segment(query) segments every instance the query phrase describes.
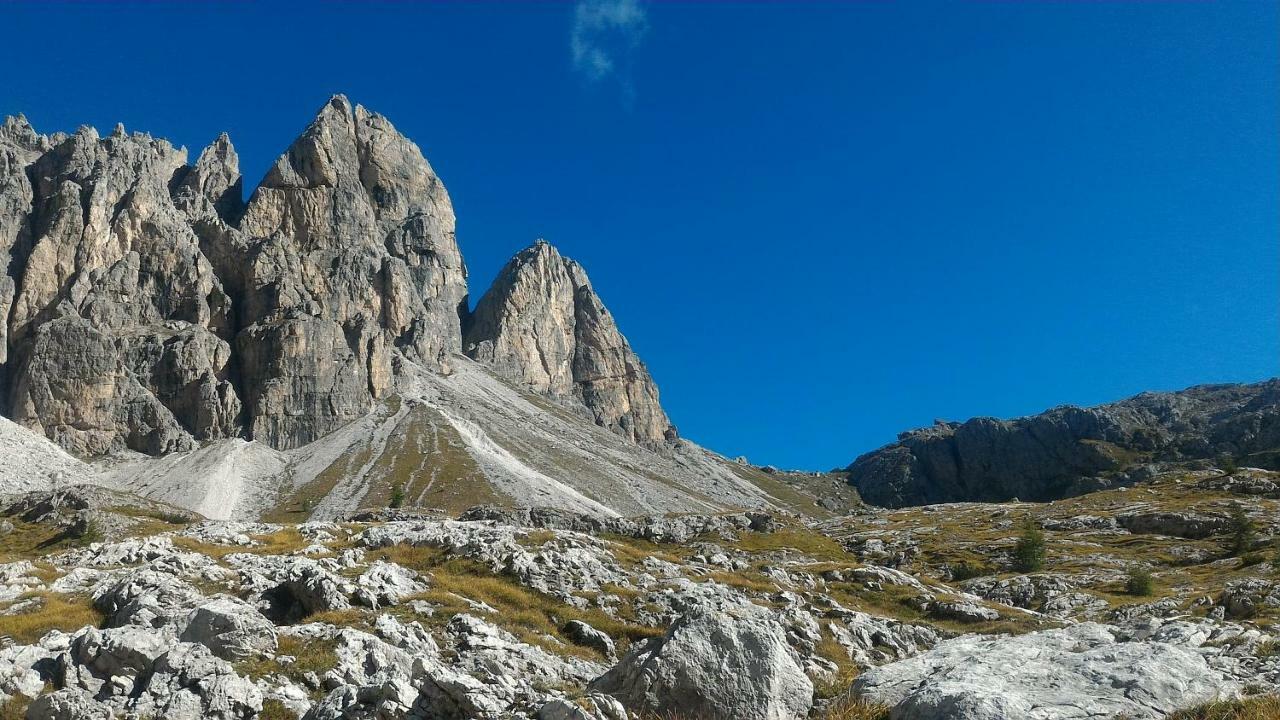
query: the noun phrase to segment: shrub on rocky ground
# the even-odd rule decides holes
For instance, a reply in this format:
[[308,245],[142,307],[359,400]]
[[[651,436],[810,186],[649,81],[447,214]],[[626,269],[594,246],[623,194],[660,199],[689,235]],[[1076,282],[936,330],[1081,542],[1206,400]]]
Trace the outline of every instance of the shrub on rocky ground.
[[1041,570],[1044,564],[1046,549],[1046,542],[1044,532],[1035,520],[1029,517],[1023,523],[1020,536],[1014,548],[1014,568],[1020,572],[1035,572]]
[[1154,590],[1154,579],[1150,570],[1146,568],[1137,568],[1129,571],[1126,581],[1126,590],[1130,595],[1144,596],[1148,596],[1152,594]]
[[1227,551],[1232,556],[1240,556],[1249,552],[1253,547],[1256,541],[1256,525],[1246,512],[1243,506],[1239,503],[1232,503],[1230,510],[1230,531]]
[[975,578],[992,574],[992,571],[988,568],[979,564],[966,561],[961,561],[950,566],[950,577],[953,582],[961,582]]

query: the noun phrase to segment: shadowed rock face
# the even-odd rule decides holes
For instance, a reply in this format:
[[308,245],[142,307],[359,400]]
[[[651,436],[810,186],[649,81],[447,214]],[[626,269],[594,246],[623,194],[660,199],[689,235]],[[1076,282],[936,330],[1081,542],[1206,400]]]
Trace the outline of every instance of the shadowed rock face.
[[[1091,408],[1068,406],[1009,421],[981,417],[962,423],[939,423],[935,426],[903,433],[896,442],[859,457],[848,468],[849,480],[867,502],[892,507],[959,501],[1052,500],[1104,487],[1121,473],[1145,462],[1211,460],[1225,453],[1238,458],[1280,448],[1280,379],[1252,385],[1210,385],[1169,393],[1144,393],[1123,401]],[[1265,464],[1273,460],[1260,456],[1247,458],[1250,464]]]
[[[335,95],[274,165],[246,204],[235,148],[223,133],[189,166],[185,149],[120,127],[107,138],[86,127],[73,134],[39,135],[22,117],[7,119],[0,134],[0,411],[76,453],[93,456],[127,448],[153,454],[192,449],[201,441],[242,435],[284,449],[305,445],[362,416],[393,388],[397,357],[446,373],[450,356],[462,353],[462,318],[466,313],[467,273],[455,239],[455,218],[447,191],[417,147],[382,117]],[[513,262],[479,309],[472,325],[476,355],[508,377],[581,405],[587,417],[641,443],[675,438],[649,375],[622,337],[580,268],[542,243]]]
[[491,366],[498,374],[550,397],[573,401],[585,409],[597,424],[610,428],[635,442],[654,444],[676,439],[676,432],[659,404],[657,387],[595,292],[582,266],[562,256],[550,245],[542,240],[513,257],[478,304],[466,327],[465,342],[467,356]]

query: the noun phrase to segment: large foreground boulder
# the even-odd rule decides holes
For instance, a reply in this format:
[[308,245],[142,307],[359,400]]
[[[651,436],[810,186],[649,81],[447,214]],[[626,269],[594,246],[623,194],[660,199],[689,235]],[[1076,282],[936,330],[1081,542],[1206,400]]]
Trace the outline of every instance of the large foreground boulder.
[[614,695],[635,713],[672,714],[709,720],[789,720],[806,717],[812,705],[813,686],[793,656],[780,625],[759,608],[745,605],[721,609],[699,608],[679,618],[663,636],[649,640],[630,651],[614,668],[591,683],[590,690]]
[[1230,695],[1238,689],[1194,650],[1159,642],[1120,642],[1109,627],[1090,622],[1073,626],[1012,637],[963,636],[942,643],[922,655],[869,670],[856,680],[851,691],[857,697],[890,705],[892,720],[974,720],[1104,718],[1159,718],[1180,707]]

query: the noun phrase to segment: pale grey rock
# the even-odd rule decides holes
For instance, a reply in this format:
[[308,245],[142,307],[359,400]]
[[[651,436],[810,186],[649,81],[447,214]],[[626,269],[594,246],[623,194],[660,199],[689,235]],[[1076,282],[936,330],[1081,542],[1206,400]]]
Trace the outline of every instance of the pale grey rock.
[[147,628],[164,627],[187,615],[202,599],[201,593],[193,586],[169,573],[144,568],[120,574],[108,575],[97,583],[92,592],[95,606],[106,615],[108,627],[137,626]]
[[33,189],[26,170],[48,147],[48,139],[37,134],[24,117],[20,116],[8,117],[0,128],[0,384],[6,380],[4,370],[8,361],[8,319],[20,276],[12,273],[16,260],[21,260],[29,250],[31,238],[30,214],[33,202]]
[[147,683],[147,693],[136,700],[131,709],[137,714],[181,720],[245,720],[255,717],[262,709],[262,693],[253,682],[238,675],[229,663],[216,657],[203,645],[191,643],[180,643],[155,662],[155,671]]
[[626,574],[608,551],[604,542],[588,535],[566,531],[557,534],[557,541],[532,550],[521,545],[516,538],[526,534],[524,530],[482,522],[421,520],[391,522],[367,528],[356,537],[360,544],[371,549],[401,544],[434,547],[481,562],[493,571],[514,577],[524,585],[572,603],[576,592],[597,591],[607,583],[627,583]]
[[851,691],[855,696],[890,705],[893,720],[985,720],[1113,717],[1120,714],[1133,718],[1158,718],[1178,708],[1231,693],[1235,686],[1193,649],[1159,642],[1121,642],[1112,629],[1089,622],[1070,627],[1007,637],[964,636],[943,642],[925,654],[868,670],[855,681]]
[[155,454],[191,448],[197,440],[223,438],[238,433],[239,400],[230,382],[228,335],[232,303],[199,247],[199,240],[170,196],[170,182],[186,168],[186,152],[147,135],[118,132],[104,139],[87,127],[49,146],[27,169],[33,199],[26,219],[28,250],[22,259],[18,289],[8,316],[9,415],[17,422],[46,435],[71,451],[89,455],[127,448]]
[[262,556],[245,553],[236,553],[225,557],[226,562],[239,571],[241,591],[254,594],[265,616],[278,623],[294,623],[312,613],[351,608],[351,599],[356,593],[356,585],[318,561],[305,557]]
[[228,135],[225,131],[211,144],[203,150],[196,163],[182,174],[173,193],[175,206],[194,217],[211,217],[230,222],[237,222],[244,209],[243,196],[243,182],[239,169],[239,158]]
[[562,256],[548,243],[540,241],[513,257],[477,305],[466,326],[464,343],[468,356],[493,368],[499,375],[532,390],[579,406],[597,423],[637,442],[654,445],[677,439],[677,433],[659,404],[657,387],[593,289],[581,265]]
[[939,600],[928,603],[928,612],[934,617],[953,620],[966,623],[970,623],[999,620],[1000,615],[995,609],[986,607],[975,602],[964,600]]
[[252,606],[232,597],[218,597],[200,605],[188,615],[182,625],[179,636],[182,641],[204,645],[216,656],[226,660],[234,661],[274,653],[277,647],[277,634],[274,625]]
[[416,572],[396,564],[378,561],[374,563],[358,578],[353,600],[357,603],[375,609],[387,605],[395,605],[407,598],[426,590],[426,586],[418,580]]
[[607,666],[570,656],[561,657],[529,644],[520,641],[510,633],[474,615],[460,614],[453,617],[446,626],[447,647],[459,660],[453,664],[454,670],[462,670],[489,683],[511,688],[581,686],[604,671]]
[[630,720],[626,710],[617,700],[607,695],[592,693],[573,702],[562,699],[556,699],[544,704],[538,711],[536,720]]
[[[141,689],[140,683],[145,683],[152,673],[158,659],[173,649],[177,642],[173,634],[165,631],[133,626],[103,629],[87,628],[72,639],[67,659],[72,663],[64,667],[66,685],[74,682],[86,690],[97,692],[107,683],[119,685],[125,694],[132,694]],[[121,679],[128,679],[128,683],[123,685]]]
[[1227,616],[1234,618],[1250,618],[1265,608],[1280,608],[1280,585],[1262,578],[1246,578],[1228,582],[1218,603],[1220,607],[1224,608]]
[[1078,515],[1064,518],[1046,518],[1041,521],[1042,527],[1047,530],[1062,531],[1101,530],[1111,530],[1117,528],[1117,523],[1115,517],[1104,517],[1092,515]]
[[608,659],[614,659],[616,650],[613,640],[605,633],[580,620],[571,620],[563,626],[562,631],[569,640],[579,645],[597,650]]
[[445,189],[418,149],[381,117],[338,96],[326,104],[310,127],[275,164],[246,205],[236,150],[223,133],[189,166],[185,151],[148,135],[118,131],[104,138],[91,128],[52,138],[39,137],[22,118],[9,118],[0,133],[0,332],[0,380],[7,388],[4,414],[81,455],[96,455],[127,449],[156,454],[193,449],[197,442],[247,434],[281,449],[305,444],[364,414],[392,388],[393,359],[400,354],[438,370],[461,348],[461,312],[465,311],[466,272],[454,238],[454,213]]
[[1276,498],[1280,498],[1280,474],[1270,471],[1253,468],[1242,468],[1233,474],[1209,478],[1197,483],[1200,488],[1211,490],[1218,490],[1238,494]]
[[856,665],[863,668],[913,656],[934,647],[942,638],[933,627],[911,624],[888,618],[883,618],[844,608],[833,601],[828,601],[829,609],[823,613],[838,620],[827,625],[832,635]]
[[958,584],[961,589],[990,601],[1024,609],[1042,609],[1052,603],[1053,610],[1043,610],[1055,616],[1062,616],[1062,612],[1086,602],[1085,598],[1076,597],[1075,589],[1082,584],[1093,584],[1094,577],[1081,582],[1078,578],[1051,573],[1041,573],[1029,575],[1019,575],[1006,578],[990,577],[975,578]]
[[110,707],[98,702],[87,692],[79,688],[69,687],[36,698],[28,707],[25,716],[27,720],[113,720],[115,716]]
[[46,680],[42,670],[54,664],[56,656],[53,652],[39,645],[5,647],[0,650],[0,695],[12,697],[18,694],[33,699],[45,690]]
[[590,689],[615,696],[634,713],[680,713],[712,720],[790,720],[806,717],[812,705],[813,685],[797,662],[780,626],[757,608],[745,605],[722,610],[698,610],[681,617],[664,635],[634,647],[611,671],[591,682]]

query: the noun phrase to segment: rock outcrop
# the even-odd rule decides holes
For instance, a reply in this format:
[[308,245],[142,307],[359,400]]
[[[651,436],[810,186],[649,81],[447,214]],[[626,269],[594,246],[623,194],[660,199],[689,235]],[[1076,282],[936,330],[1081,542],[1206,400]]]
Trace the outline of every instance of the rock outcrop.
[[676,431],[659,404],[657,387],[593,289],[582,265],[562,256],[549,244],[541,240],[514,256],[477,305],[466,326],[464,343],[467,355],[490,366],[503,377],[543,394],[579,405],[596,422],[637,442],[655,444],[676,439]]
[[867,671],[854,682],[853,694],[893,707],[890,717],[917,720],[1004,720],[1008,718],[1089,718],[1102,717],[1159,718],[1179,708],[1230,695],[1238,688],[1210,666],[1195,649],[1166,642],[1122,641],[1113,628],[1091,623],[1083,623],[1059,630],[1051,630],[1012,637],[984,638],[969,635],[944,642],[924,654]]
[[592,690],[616,696],[630,709],[642,715],[686,714],[710,720],[793,720],[807,716],[812,704],[813,685],[794,658],[781,625],[751,605],[720,609],[699,608],[677,620],[662,637],[652,639],[628,653],[618,665],[590,684]]
[[1007,421],[981,417],[962,423],[937,423],[932,427],[903,433],[896,442],[861,456],[848,467],[849,480],[868,503],[892,507],[959,501],[1052,500],[1128,482],[1143,475],[1140,466],[1146,463],[1217,459],[1221,454],[1260,463],[1267,459],[1248,456],[1280,446],[1280,379],[1249,385],[1207,385],[1170,393],[1145,393],[1123,401],[1091,408],[1063,406],[1038,415]]

